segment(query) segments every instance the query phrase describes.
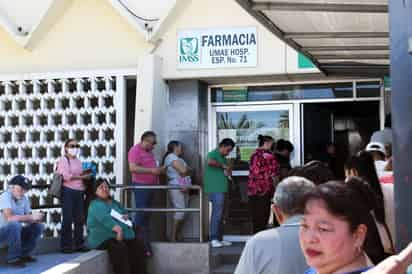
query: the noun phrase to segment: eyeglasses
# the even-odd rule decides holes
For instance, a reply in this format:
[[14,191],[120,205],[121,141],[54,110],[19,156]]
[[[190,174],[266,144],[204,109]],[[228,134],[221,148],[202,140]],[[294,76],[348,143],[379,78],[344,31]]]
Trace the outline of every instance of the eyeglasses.
[[80,145],[78,144],[70,144],[69,143],[68,148],[80,148]]

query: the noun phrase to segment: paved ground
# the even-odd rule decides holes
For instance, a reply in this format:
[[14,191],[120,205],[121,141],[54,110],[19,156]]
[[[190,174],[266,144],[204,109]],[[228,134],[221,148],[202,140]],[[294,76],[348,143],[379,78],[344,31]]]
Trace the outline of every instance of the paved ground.
[[28,264],[28,266],[24,268],[18,268],[10,267],[4,264],[0,265],[0,274],[39,274],[48,269],[56,265],[72,259],[80,255],[79,253],[69,254],[55,253],[51,253],[53,254],[48,254],[36,256],[38,260],[36,263]]

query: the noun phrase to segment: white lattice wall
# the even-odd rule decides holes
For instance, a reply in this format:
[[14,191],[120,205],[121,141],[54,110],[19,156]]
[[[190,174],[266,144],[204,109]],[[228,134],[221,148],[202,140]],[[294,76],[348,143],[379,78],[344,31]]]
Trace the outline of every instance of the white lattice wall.
[[[63,143],[69,138],[74,138],[78,140],[81,146],[81,160],[95,163],[98,168],[97,172],[99,177],[105,178],[114,183],[115,179],[116,137],[116,120],[116,106],[122,110],[124,105],[115,103],[119,98],[116,93],[116,87],[119,82],[118,78],[109,75],[100,77],[61,78],[45,79],[31,79],[15,81],[0,81],[0,183],[5,187],[8,180],[16,174],[24,174],[32,180],[34,186],[44,186],[51,183],[51,179],[55,162],[61,155]],[[33,188],[28,194],[31,199],[33,207],[57,204],[58,200],[47,196],[47,188]],[[60,209],[41,209],[47,213],[47,224],[48,230],[46,235],[57,236],[60,225]]]

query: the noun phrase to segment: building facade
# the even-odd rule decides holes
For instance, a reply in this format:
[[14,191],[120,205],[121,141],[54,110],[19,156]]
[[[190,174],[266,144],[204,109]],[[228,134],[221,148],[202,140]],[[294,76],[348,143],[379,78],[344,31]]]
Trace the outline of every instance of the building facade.
[[[99,175],[119,184],[128,182],[126,154],[129,147],[136,142],[143,131],[151,129],[158,133],[160,142],[156,152],[160,160],[167,142],[174,139],[183,142],[186,159],[195,170],[195,183],[201,185],[205,156],[222,138],[231,137],[238,144],[231,158],[235,164],[234,182],[229,193],[229,209],[225,233],[231,239],[240,239],[250,233],[247,221],[245,186],[250,155],[257,146],[257,134],[270,134],[276,139],[288,139],[295,145],[292,163],[297,165],[322,157],[324,146],[331,142],[341,144],[343,158],[367,143],[372,132],[383,126],[383,117],[387,111],[383,79],[329,77],[320,72],[309,60],[280,40],[233,0],[173,1],[156,23],[142,23],[115,1],[78,0],[74,1],[44,1],[45,15],[31,35],[22,40],[21,35],[11,33],[4,27],[0,29],[0,58],[0,135],[2,139],[0,146],[0,182],[4,184],[15,173],[26,173],[39,188],[34,188],[30,194],[39,206],[58,203],[47,197],[44,187],[50,181],[54,163],[60,155],[62,143],[69,137],[78,138],[82,147],[82,160],[96,162]],[[186,223],[185,238],[197,238],[200,232],[198,218],[193,214]],[[50,235],[57,235],[59,227],[59,208],[53,208],[48,216]],[[205,208],[203,224],[207,235],[208,214],[206,201],[201,201]],[[191,202],[194,207],[200,202],[195,194]],[[160,203],[165,203],[164,197],[159,196]]]

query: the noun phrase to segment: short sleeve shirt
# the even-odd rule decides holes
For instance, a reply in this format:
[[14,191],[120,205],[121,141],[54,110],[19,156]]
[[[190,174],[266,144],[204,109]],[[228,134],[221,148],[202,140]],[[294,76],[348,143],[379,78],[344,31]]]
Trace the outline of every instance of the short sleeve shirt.
[[[362,269],[356,271],[345,273],[346,274],[361,274],[361,273],[366,271],[372,268],[370,267]],[[310,268],[303,274],[317,274],[316,270],[312,268]]]
[[[204,186],[205,192],[210,193],[222,193],[227,192],[228,188],[228,182],[226,177],[222,168],[212,167],[206,163],[204,174]],[[208,153],[206,161],[209,161],[207,160],[212,159],[222,164],[227,164],[226,158],[220,153],[218,149],[216,149]]]
[[[156,160],[154,154],[143,149],[140,144],[136,144],[130,149],[128,153],[128,162],[135,164],[144,168],[153,168],[157,167]],[[158,176],[150,174],[132,173],[132,179],[133,183],[148,184],[158,184]]]
[[167,169],[167,176],[169,181],[174,180],[180,178],[180,174],[179,173],[172,165],[172,164],[174,161],[178,161],[182,163],[184,165],[182,166],[187,166],[186,162],[175,154],[174,153],[170,153],[165,159],[164,164]]
[[19,200],[16,200],[9,191],[6,191],[0,195],[0,228],[6,225],[8,223],[7,222],[4,216],[3,211],[5,209],[11,209],[13,215],[25,215],[30,213],[31,211],[30,203],[27,197],[23,195],[23,198]]

